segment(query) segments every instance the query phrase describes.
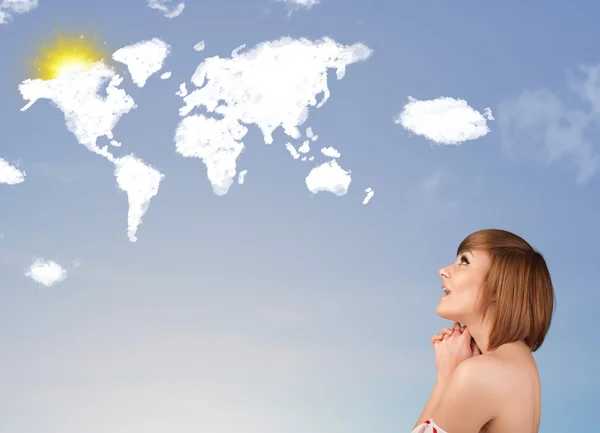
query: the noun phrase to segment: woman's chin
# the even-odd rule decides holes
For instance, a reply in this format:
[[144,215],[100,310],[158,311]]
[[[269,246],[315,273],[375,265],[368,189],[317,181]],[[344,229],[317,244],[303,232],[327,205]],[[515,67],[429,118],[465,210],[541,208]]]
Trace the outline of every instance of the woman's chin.
[[448,313],[449,313],[441,304],[438,304],[437,308],[436,306],[436,312],[438,315],[439,316],[445,319],[451,320]]
[[435,312],[436,310],[436,314],[440,315],[438,316],[443,316],[443,308],[440,307],[442,306],[438,304],[438,307],[437,305]]

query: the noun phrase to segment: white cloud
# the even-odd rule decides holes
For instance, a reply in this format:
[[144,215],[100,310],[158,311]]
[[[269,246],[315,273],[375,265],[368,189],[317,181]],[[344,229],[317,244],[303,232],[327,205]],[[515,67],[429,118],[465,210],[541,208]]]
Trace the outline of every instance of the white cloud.
[[160,183],[164,177],[160,172],[142,161],[132,154],[118,159],[115,163],[116,167],[114,172],[118,187],[127,193],[129,206],[128,213],[128,237],[131,242],[137,241],[136,233],[144,215],[147,212],[151,199],[157,195]]
[[183,11],[185,7],[185,3],[181,2],[176,5],[172,4],[176,2],[172,0],[147,0],[148,6],[153,9],[156,9],[163,12],[164,16],[170,19],[174,18],[180,15]]
[[341,156],[340,152],[336,149],[332,147],[323,147],[321,150],[322,153],[326,156],[333,158],[337,158],[341,157]]
[[309,9],[316,5],[320,3],[320,0],[277,0],[278,2],[282,2],[287,4],[296,9],[304,8]]
[[[372,51],[362,43],[346,46],[327,38],[315,42],[304,39],[285,38],[261,43],[249,51],[243,52],[243,46],[237,48],[230,58],[213,57],[206,59],[199,65],[192,78],[193,85],[199,87],[183,98],[186,105],[180,109],[180,115],[184,117],[177,128],[175,136],[177,151],[184,156],[201,158],[207,167],[209,180],[216,194],[223,195],[228,192],[236,172],[236,160],[244,147],[243,140],[248,130],[244,125],[257,124],[263,135],[265,144],[272,144],[272,132],[279,127],[291,138],[298,139],[301,134],[298,127],[306,121],[310,106],[319,108],[328,100],[330,93],[327,84],[327,69],[336,69],[337,80],[343,79],[347,65],[368,59]],[[220,118],[209,118],[202,114],[187,116],[196,107],[204,108],[209,113],[216,113]],[[322,95],[322,99],[317,103],[317,96]]]
[[231,57],[237,57],[239,54],[239,52],[246,48],[246,44],[242,44],[234,49],[231,53]]
[[59,282],[63,281],[67,276],[67,271],[54,261],[50,260],[46,261],[42,259],[36,259],[25,272],[25,276],[30,278],[36,282],[45,286],[50,287]]
[[310,140],[305,140],[302,145],[298,148],[298,152],[305,154],[309,152],[310,150]]
[[5,24],[9,22],[14,14],[20,14],[28,12],[32,10],[38,6],[38,0],[0,0],[0,24]]
[[239,172],[238,177],[238,182],[240,185],[244,183],[246,174],[247,174],[248,170],[243,170]]
[[176,95],[181,97],[185,97],[188,93],[186,86],[186,84],[185,82],[180,84],[179,89],[176,93]]
[[194,45],[193,49],[196,51],[203,51],[205,48],[205,43],[203,40]]
[[364,205],[368,204],[374,194],[374,190],[370,187],[365,190],[366,194],[367,193],[362,203]]
[[13,185],[21,183],[25,180],[26,173],[19,170],[15,167],[10,164],[2,158],[0,158],[0,183],[6,184]]
[[351,181],[351,177],[349,173],[342,169],[334,159],[329,162],[323,164],[312,169],[308,176],[306,178],[306,187],[314,194],[321,191],[325,191],[330,192],[338,196],[342,196],[346,194]]
[[[157,194],[160,182],[163,177],[158,171],[146,165],[140,160],[131,155],[116,159],[108,150],[106,145],[100,149],[97,145],[98,138],[107,137],[114,147],[121,144],[113,139],[112,130],[123,115],[136,107],[134,100],[122,89],[118,88],[124,79],[100,61],[90,70],[60,76],[53,80],[25,80],[19,87],[22,97],[29,102],[21,111],[27,110],[39,99],[49,99],[64,113],[67,127],[86,148],[106,158],[115,164],[115,174],[119,188],[127,192],[129,204],[128,219],[128,236],[132,242],[136,240],[136,232],[143,216],[146,212],[151,198]],[[99,90],[108,82],[105,96],[100,95]]]
[[489,131],[486,120],[494,120],[490,109],[486,108],[482,114],[470,107],[465,100],[455,99],[448,97],[442,97],[432,100],[421,101],[409,96],[409,102],[405,105],[403,110],[394,120],[395,124],[400,124],[406,129],[439,144],[458,144],[468,140],[473,140],[486,135]]
[[165,80],[171,77],[172,74],[171,71],[169,71],[164,73],[159,77],[164,80]]
[[292,144],[288,142],[288,143],[285,144],[286,149],[288,150],[294,159],[298,159],[300,155],[299,154],[298,152]]
[[177,152],[186,157],[196,157],[202,159],[207,168],[208,178],[216,195],[225,195],[228,191],[236,174],[236,161],[243,149],[243,144],[240,140],[246,135],[248,129],[236,120],[227,118],[220,120],[208,118],[203,115],[197,115],[184,118],[177,127],[175,139]]
[[114,60],[124,64],[127,66],[133,80],[139,87],[143,87],[150,76],[160,70],[163,66],[164,60],[170,55],[170,46],[163,41],[157,38],[151,40],[139,42],[122,48],[114,52],[112,56]]
[[517,96],[502,101],[497,108],[498,121],[502,135],[503,146],[510,152],[525,154],[539,160],[546,166],[564,159],[571,162],[577,169],[576,183],[586,184],[598,170],[600,159],[595,142],[589,135],[590,129],[600,126],[600,64],[592,67],[579,67],[585,76],[582,80],[570,75],[567,85],[584,102],[588,104],[590,108],[571,108],[556,94],[546,89],[526,90]]
[[[106,146],[101,149],[97,145],[98,138],[103,137],[113,140],[112,131],[122,116],[136,107],[134,100],[122,89],[118,88],[123,79],[112,70],[102,63],[98,63],[89,70],[70,74],[62,75],[55,79],[46,81],[39,79],[28,79],[19,84],[19,90],[23,98],[30,102],[20,110],[27,111],[38,99],[47,99],[53,102],[64,114],[68,130],[72,132],[80,143],[93,152],[103,156],[114,162],[114,157],[108,151]],[[107,83],[106,96],[102,96],[98,94],[101,87]]]

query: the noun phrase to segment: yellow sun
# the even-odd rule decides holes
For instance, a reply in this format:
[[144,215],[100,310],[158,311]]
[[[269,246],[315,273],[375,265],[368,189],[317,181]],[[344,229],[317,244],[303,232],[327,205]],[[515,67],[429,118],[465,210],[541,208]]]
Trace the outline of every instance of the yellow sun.
[[40,53],[35,62],[36,73],[37,77],[46,80],[54,79],[62,75],[83,71],[91,68],[96,63],[103,60],[105,56],[104,52],[100,50],[94,42],[87,39],[83,36],[62,36],[58,35],[55,40],[41,48]]

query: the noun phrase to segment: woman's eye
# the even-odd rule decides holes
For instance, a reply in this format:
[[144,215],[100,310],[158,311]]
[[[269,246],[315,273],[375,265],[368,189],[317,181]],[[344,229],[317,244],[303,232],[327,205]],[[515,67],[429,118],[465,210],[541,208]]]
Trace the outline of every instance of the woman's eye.
[[469,262],[465,256],[461,256],[460,261],[461,264],[469,264]]

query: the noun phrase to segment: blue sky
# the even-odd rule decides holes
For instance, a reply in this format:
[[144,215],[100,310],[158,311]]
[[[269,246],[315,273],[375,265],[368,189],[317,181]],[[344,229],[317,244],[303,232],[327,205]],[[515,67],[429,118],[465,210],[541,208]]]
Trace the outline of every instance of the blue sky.
[[[467,234],[482,228],[503,228],[521,235],[545,255],[555,286],[558,307],[544,346],[535,354],[542,380],[543,404],[540,432],[555,433],[594,423],[600,355],[593,326],[600,298],[597,289],[597,246],[600,241],[599,174],[591,170],[581,182],[581,166],[591,167],[598,152],[600,87],[579,66],[599,66],[597,18],[600,7],[586,2],[544,2],[544,9],[519,2],[347,2],[332,0],[290,14],[287,5],[273,0],[188,2],[182,14],[170,20],[143,2],[40,1],[38,7],[0,26],[3,66],[0,70],[1,157],[27,173],[24,183],[0,186],[0,343],[4,349],[0,361],[0,430],[10,433],[231,432],[409,432],[428,399],[436,375],[429,337],[449,324],[434,313],[440,294],[439,268],[453,261],[457,245]],[[367,61],[349,65],[342,81],[329,74],[330,100],[320,109],[311,109],[307,123],[319,135],[318,146],[333,146],[341,152],[340,165],[352,171],[352,182],[346,196],[309,192],[303,180],[315,163],[294,161],[283,146],[290,139],[278,128],[272,145],[265,146],[258,128],[251,125],[238,163],[249,172],[243,185],[234,184],[225,196],[214,195],[202,161],[177,155],[174,140],[182,100],[175,93],[207,56],[227,57],[240,44],[254,45],[283,37],[316,39],[327,36],[344,45],[363,43],[374,51]],[[17,86],[28,77],[36,49],[58,32],[89,35],[103,41],[108,52],[156,36],[172,46],[164,67],[173,77],[161,81],[156,73],[143,88],[135,87],[125,69],[123,86],[139,106],[122,117],[114,131],[124,153],[132,152],[166,175],[132,243],[127,238],[127,195],[117,188],[111,163],[83,147],[67,129],[62,112],[42,99],[26,111]],[[407,131],[393,121],[411,96],[424,101],[446,96],[464,100],[479,113],[490,106],[496,120],[488,121],[489,134],[457,145],[440,145]],[[23,275],[36,256],[57,261],[68,271],[68,278],[53,287],[43,287]],[[361,204],[368,186],[376,192],[368,205]],[[204,52],[191,49],[201,39],[207,43]],[[557,151],[557,159],[547,163],[548,151]],[[584,119],[578,134],[572,119]]]

